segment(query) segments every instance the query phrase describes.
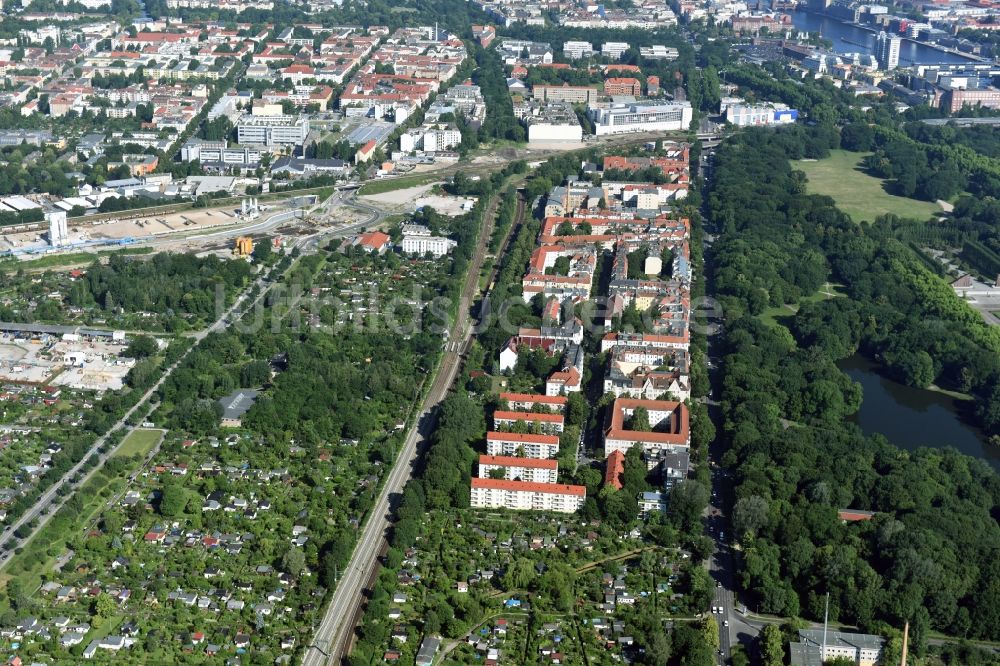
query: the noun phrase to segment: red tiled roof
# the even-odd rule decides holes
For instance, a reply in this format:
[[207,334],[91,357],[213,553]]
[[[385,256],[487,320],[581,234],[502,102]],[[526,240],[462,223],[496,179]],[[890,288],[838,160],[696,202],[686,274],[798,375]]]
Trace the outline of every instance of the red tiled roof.
[[558,461],[553,459],[540,459],[510,456],[501,456],[479,455],[479,465],[494,465],[506,467],[519,467],[549,469],[558,469]]
[[358,243],[368,248],[376,250],[383,248],[390,239],[390,238],[387,234],[378,231],[362,233],[358,238]]
[[500,399],[510,402],[533,402],[543,404],[565,405],[568,399],[564,396],[548,396],[537,394],[532,394],[505,392],[500,394]]
[[487,433],[487,441],[508,441],[525,443],[549,444],[553,445],[559,443],[559,437],[552,435],[524,433],[508,433],[491,431]]
[[[606,438],[630,440],[680,445],[687,443],[689,432],[689,414],[686,405],[680,402],[617,398],[613,404],[611,424],[606,434]],[[660,432],[644,432],[628,430],[624,425],[625,409],[634,409],[642,406],[648,410],[663,411],[670,411],[674,413],[671,423],[672,432],[668,433]]]
[[619,450],[615,450],[607,457],[606,464],[606,469],[604,482],[605,486],[610,485],[619,490],[623,487],[619,476],[624,472],[624,463],[625,457],[623,452]]
[[583,497],[586,493],[586,487],[573,485],[561,484],[541,483],[484,478],[471,478],[471,488],[495,489],[502,490],[570,495]]
[[564,423],[564,417],[560,414],[551,414],[524,412],[502,411],[496,411],[494,414],[494,419],[510,420],[537,421],[542,421],[556,423]]

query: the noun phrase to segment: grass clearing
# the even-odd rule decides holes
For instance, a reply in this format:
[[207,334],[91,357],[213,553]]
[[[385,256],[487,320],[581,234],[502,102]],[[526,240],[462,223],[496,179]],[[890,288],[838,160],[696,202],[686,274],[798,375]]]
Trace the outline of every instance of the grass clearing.
[[154,429],[135,429],[124,440],[114,454],[115,457],[122,457],[134,455],[139,455],[144,458],[153,448],[163,435],[162,431]]
[[785,325],[780,319],[791,318],[796,314],[800,306],[804,303],[816,302],[832,298],[844,296],[843,285],[827,282],[814,293],[803,297],[796,303],[784,304],[779,306],[769,307],[762,311],[758,316],[760,320],[769,326]]
[[441,179],[441,175],[436,173],[431,174],[425,173],[406,176],[381,179],[365,183],[358,191],[358,195],[362,196],[367,195],[380,194],[406,188],[415,187],[428,184]]
[[943,211],[936,203],[916,200],[891,194],[885,190],[885,180],[867,174],[861,167],[862,160],[870,153],[856,153],[843,150],[833,150],[828,158],[812,161],[805,160],[792,162],[793,168],[804,172],[808,179],[808,192],[832,197],[838,207],[856,222],[867,221],[873,222],[877,216],[891,213],[903,218],[925,220]]

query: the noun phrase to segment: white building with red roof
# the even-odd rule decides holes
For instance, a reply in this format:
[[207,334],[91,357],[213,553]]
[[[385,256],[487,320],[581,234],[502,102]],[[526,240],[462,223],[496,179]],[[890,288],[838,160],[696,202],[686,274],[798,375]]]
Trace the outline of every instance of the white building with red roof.
[[[689,412],[687,406],[681,402],[619,398],[613,403],[610,425],[605,434],[605,457],[617,450],[626,452],[634,446],[641,446],[645,452],[661,451],[671,453],[688,451],[690,446],[690,435]],[[648,415],[650,431],[635,430],[630,421],[639,407],[645,409]]]
[[527,425],[528,429],[537,429],[546,434],[562,433],[564,429],[565,417],[560,414],[547,414],[531,412],[516,412],[501,410],[496,410],[493,416],[495,429],[513,429],[519,422]]
[[471,478],[470,503],[472,507],[496,509],[550,511],[565,513],[573,513],[582,507],[586,499],[586,487],[553,483],[536,483],[524,481],[514,481],[503,479]]
[[478,463],[478,477],[483,478],[494,478],[494,472],[501,472],[503,479],[514,481],[526,481],[536,483],[556,483],[558,475],[558,464],[556,460],[511,456],[480,455]]
[[520,456],[545,459],[555,457],[559,451],[559,436],[547,434],[517,433],[492,431],[487,433],[486,440],[486,450],[489,455],[500,456]]

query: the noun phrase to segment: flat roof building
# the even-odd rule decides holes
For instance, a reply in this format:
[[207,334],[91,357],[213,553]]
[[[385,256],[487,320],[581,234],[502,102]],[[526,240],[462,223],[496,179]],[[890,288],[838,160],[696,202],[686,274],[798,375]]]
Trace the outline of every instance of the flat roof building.
[[297,118],[287,115],[244,115],[237,121],[237,143],[242,144],[254,144],[270,146],[281,145],[301,145],[305,140],[309,132],[309,120],[305,118]]
[[845,658],[853,661],[858,666],[875,666],[879,661],[885,641],[882,637],[874,635],[834,631],[827,631],[825,641],[823,629],[799,630],[799,642],[790,642],[791,666],[822,666],[825,662],[839,658]]
[[593,106],[588,109],[588,114],[594,123],[596,136],[625,133],[681,130],[689,128],[692,118],[692,108],[689,102],[676,102],[667,104],[648,104],[636,103]]

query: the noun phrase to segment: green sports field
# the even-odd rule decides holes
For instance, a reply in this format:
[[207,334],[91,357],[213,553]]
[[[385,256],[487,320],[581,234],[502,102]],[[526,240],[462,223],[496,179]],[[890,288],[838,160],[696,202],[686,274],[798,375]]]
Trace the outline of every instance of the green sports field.
[[924,220],[942,211],[935,203],[906,198],[888,193],[883,186],[885,180],[866,174],[861,167],[861,162],[868,154],[835,149],[828,158],[813,161],[805,160],[792,162],[793,169],[804,171],[808,179],[808,192],[827,195],[834,199],[838,207],[858,222],[865,220],[874,221],[877,216],[891,213],[903,218]]

